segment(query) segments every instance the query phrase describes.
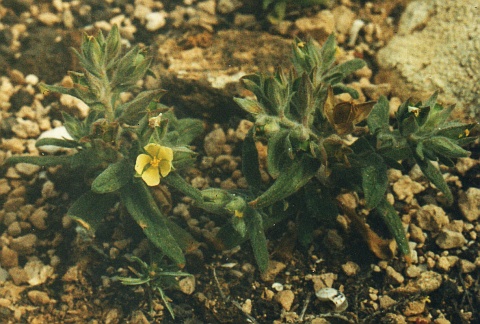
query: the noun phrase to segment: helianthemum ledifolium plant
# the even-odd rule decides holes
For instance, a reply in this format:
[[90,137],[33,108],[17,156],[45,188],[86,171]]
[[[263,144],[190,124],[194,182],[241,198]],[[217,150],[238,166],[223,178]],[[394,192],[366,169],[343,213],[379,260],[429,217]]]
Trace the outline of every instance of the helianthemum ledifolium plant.
[[[376,102],[357,103],[351,102],[336,102],[335,94],[348,93],[355,99],[359,93],[341,83],[345,78],[365,65],[364,61],[356,59],[335,65],[336,43],[331,35],[321,49],[311,41],[303,42],[297,40],[293,47],[293,69],[288,71],[279,70],[273,75],[256,74],[243,77],[243,85],[254,94],[255,98],[235,98],[236,102],[253,117],[254,124],[243,144],[243,172],[250,187],[248,191],[232,194],[217,188],[203,193],[206,202],[210,199],[213,211],[230,213],[232,219],[219,233],[218,237],[224,247],[230,248],[245,240],[250,240],[260,269],[267,269],[268,254],[264,230],[288,216],[295,217],[299,241],[306,245],[313,239],[313,232],[320,224],[334,220],[342,210],[358,225],[373,251],[381,258],[391,257],[394,252],[385,244],[381,246],[379,238],[356,212],[335,199],[340,193],[355,192],[364,199],[364,208],[371,214],[377,214],[384,222],[395,239],[402,255],[409,256],[409,248],[403,225],[393,206],[386,198],[388,187],[387,169],[401,167],[400,161],[411,160],[418,163],[425,176],[444,194],[447,202],[452,204],[452,194],[441,173],[432,161],[453,165],[452,158],[466,157],[470,152],[460,147],[475,140],[478,134],[478,125],[446,121],[454,107],[444,107],[436,103],[436,93],[424,103],[403,103],[398,110],[395,123],[390,124],[388,100],[383,96]],[[261,182],[256,141],[267,143],[267,170],[274,181],[267,185]],[[356,139],[347,138],[352,133]]]
[[[68,73],[73,81],[73,88],[40,84],[43,93],[54,92],[70,95],[80,99],[90,107],[89,115],[82,121],[64,112],[64,125],[72,139],[45,138],[37,141],[36,146],[53,145],[74,149],[73,154],[52,156],[14,156],[7,160],[9,164],[23,162],[46,166],[61,165],[78,174],[79,181],[86,181],[90,189],[78,198],[68,210],[68,214],[75,219],[86,229],[94,233],[106,214],[117,202],[121,202],[130,215],[142,229],[154,248],[181,267],[185,264],[184,252],[193,246],[195,241],[187,232],[166,217],[156,203],[149,188],[164,183],[172,187],[189,191],[191,195],[200,197],[198,193],[188,186],[177,171],[192,164],[194,155],[187,145],[203,131],[202,121],[194,119],[177,119],[169,108],[157,102],[166,91],[159,89],[138,92],[137,83],[148,73],[151,60],[141,48],[135,46],[124,54],[118,29],[115,24],[105,39],[101,31],[95,37],[84,35],[80,51],[74,50],[84,71]],[[127,92],[139,93],[131,100],[123,103],[119,94]]]

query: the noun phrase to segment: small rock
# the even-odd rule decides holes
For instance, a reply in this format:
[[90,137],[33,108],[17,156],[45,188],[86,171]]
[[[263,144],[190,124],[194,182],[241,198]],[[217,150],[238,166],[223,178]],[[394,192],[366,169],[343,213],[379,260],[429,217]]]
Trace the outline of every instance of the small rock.
[[295,21],[295,26],[303,33],[309,35],[313,38],[320,43],[322,43],[326,40],[328,36],[334,32],[335,28],[335,21],[334,16],[331,11],[327,10],[319,11],[314,17],[306,17],[300,18]]
[[416,225],[413,223],[411,223],[409,227],[410,235],[410,239],[415,242],[420,243],[424,243],[426,238],[421,228]]
[[440,248],[445,249],[459,248],[465,245],[466,244],[466,240],[462,233],[461,233],[445,229],[441,231],[436,240],[436,243]]
[[275,277],[286,267],[286,264],[274,260],[270,260],[268,266],[267,270],[263,273],[262,274],[262,279],[267,282],[269,282],[274,281]]
[[15,251],[9,248],[8,246],[4,245],[2,248],[0,256],[0,263],[3,268],[10,268],[18,266],[18,253]]
[[2,141],[0,146],[3,150],[10,151],[13,153],[23,153],[23,152],[25,148],[24,143],[21,139],[17,138],[13,138],[9,139],[1,139],[1,141]]
[[11,189],[11,187],[10,187],[7,179],[3,178],[1,179],[0,180],[0,196],[7,194]]
[[476,270],[476,266],[475,263],[469,261],[464,259],[461,259],[460,262],[460,267],[461,273],[470,273]]
[[45,210],[43,206],[34,211],[30,217],[29,216],[29,220],[34,227],[40,230],[44,230],[47,229],[46,222],[45,224],[45,220],[48,216],[48,214]]
[[414,278],[418,277],[421,273],[422,271],[419,267],[414,265],[409,265],[405,270],[405,275],[410,278]]
[[223,147],[226,143],[226,137],[225,133],[222,128],[218,128],[207,134],[204,140],[204,148],[207,155],[208,156],[217,156],[221,154],[222,154],[223,148]]
[[397,284],[400,284],[404,282],[404,277],[392,267],[391,266],[387,266],[386,270],[386,274],[388,278],[392,281]]
[[10,248],[15,251],[20,255],[28,255],[34,253],[37,241],[37,236],[34,234],[26,234],[26,235],[16,238],[12,239],[11,243],[10,244]]
[[32,286],[40,285],[46,282],[54,273],[54,268],[49,265],[45,265],[40,261],[30,261],[25,265],[24,269],[28,277],[28,283]]
[[34,86],[35,85],[39,82],[39,78],[35,75],[33,74],[29,74],[25,77],[25,81],[26,83]]
[[31,302],[35,305],[45,305],[49,303],[50,301],[50,299],[47,293],[42,291],[34,290],[32,290],[28,292],[27,295]]
[[397,303],[397,301],[393,299],[389,296],[387,295],[383,295],[385,296],[380,296],[379,299],[380,308],[382,309],[386,309],[391,307]]
[[219,0],[217,4],[217,11],[221,14],[228,14],[242,7],[243,6],[243,2],[239,0]]
[[422,273],[418,279],[407,282],[406,286],[397,288],[392,291],[392,293],[411,294],[422,293],[427,294],[439,289],[442,283],[442,275],[434,271],[427,271]]
[[353,11],[348,8],[347,6],[341,5],[342,6],[335,7],[332,11],[334,18],[336,31],[341,34],[346,35],[348,34],[355,19],[356,15]]
[[397,196],[399,200],[404,200],[408,203],[411,202],[415,194],[419,193],[425,190],[425,187],[419,183],[414,181],[408,176],[404,175],[398,181],[393,184],[393,190]]
[[409,316],[418,315],[424,312],[425,308],[425,300],[421,301],[413,301],[408,303],[404,311],[404,315]]
[[8,272],[11,277],[14,284],[18,286],[28,281],[28,276],[24,269],[19,267],[14,267],[10,269],[9,270]]
[[415,214],[418,225],[421,229],[437,232],[444,226],[448,224],[449,220],[443,209],[433,204],[429,204],[424,206],[419,210]]
[[191,295],[195,290],[195,277],[193,276],[187,276],[179,281],[179,287],[182,292],[188,295]]
[[30,177],[34,174],[39,171],[40,167],[40,166],[32,164],[26,163],[17,163],[15,166],[15,167],[19,174],[26,175],[24,176]]
[[12,222],[8,227],[7,231],[12,237],[16,237],[20,235],[22,230],[19,222]]
[[279,292],[275,295],[275,299],[282,307],[284,309],[287,311],[290,311],[292,305],[295,297],[293,292],[290,290],[284,290]]
[[163,11],[161,12],[152,12],[145,15],[145,19],[147,22],[145,26],[147,30],[152,32],[157,30],[165,26],[167,13]]
[[313,275],[311,279],[313,283],[313,287],[314,291],[318,291],[323,288],[328,288],[332,287],[334,282],[337,278],[337,274],[333,273],[325,273],[323,274],[317,275]]
[[248,132],[251,128],[253,125],[254,124],[250,121],[243,119],[245,120],[241,120],[235,132],[236,138],[239,140],[243,141],[245,138]]
[[90,110],[90,107],[83,101],[77,98],[67,94],[62,94],[59,100],[62,105],[78,112],[79,116],[83,118],[87,117]]
[[73,266],[69,268],[63,276],[62,279],[65,282],[77,282],[79,281],[80,273],[78,266]]
[[46,12],[39,14],[37,18],[40,22],[47,26],[52,26],[56,24],[61,22],[61,18],[60,18],[56,15],[50,12]]
[[242,311],[247,314],[251,314],[252,308],[252,300],[250,299],[246,299],[244,303],[242,305]]
[[441,256],[437,261],[436,265],[438,269],[442,270],[446,272],[450,271],[451,268],[455,265],[458,260],[458,257],[453,256],[453,258],[449,256]]
[[459,207],[465,219],[471,222],[476,221],[480,216],[480,189],[472,187],[465,192],[461,191],[459,194]]
[[341,266],[346,275],[349,276],[355,276],[360,270],[360,266],[354,262],[350,261],[349,261]]

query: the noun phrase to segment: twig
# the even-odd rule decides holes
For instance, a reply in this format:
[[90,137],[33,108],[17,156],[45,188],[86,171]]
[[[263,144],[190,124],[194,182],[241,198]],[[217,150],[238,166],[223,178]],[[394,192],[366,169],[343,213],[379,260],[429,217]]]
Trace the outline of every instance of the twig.
[[226,303],[230,302],[231,303],[243,313],[251,323],[255,324],[259,324],[254,317],[247,313],[243,310],[241,305],[236,301],[235,300],[231,300],[230,296],[227,297],[223,292],[220,286],[216,273],[216,268],[212,267],[214,279],[215,281],[221,297]]

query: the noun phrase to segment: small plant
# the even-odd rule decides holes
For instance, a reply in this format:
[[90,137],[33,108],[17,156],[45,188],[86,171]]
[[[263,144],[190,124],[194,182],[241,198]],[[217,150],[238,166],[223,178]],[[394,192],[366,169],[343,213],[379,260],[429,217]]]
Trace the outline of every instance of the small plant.
[[40,84],[43,93],[54,92],[71,95],[83,101],[91,108],[87,118],[80,120],[66,113],[62,113],[65,127],[72,139],[45,138],[36,142],[36,146],[52,145],[74,149],[74,154],[55,156],[14,156],[7,160],[10,164],[22,162],[46,166],[61,165],[77,175],[78,179],[85,182],[90,189],[78,198],[68,211],[68,215],[79,221],[82,226],[94,234],[103,217],[119,201],[141,228],[154,247],[169,258],[178,266],[183,267],[185,263],[184,252],[195,245],[195,241],[187,232],[167,218],[160,210],[147,186],[156,186],[161,182],[173,187],[189,191],[192,196],[201,196],[183,180],[178,171],[193,163],[194,153],[186,146],[204,130],[201,121],[194,119],[176,119],[171,109],[157,102],[166,91],[158,89],[139,92],[133,100],[126,102],[120,101],[120,93],[128,91],[135,92],[137,83],[148,73],[151,60],[138,46],[123,54],[118,28],[114,25],[105,39],[101,31],[95,37],[84,35],[80,51],[74,51],[85,71],[69,73],[73,81],[73,88]]
[[132,286],[145,285],[147,289],[146,289],[150,306],[152,305],[153,294],[158,294],[162,300],[173,319],[175,319],[174,312],[169,300],[164,291],[165,288],[171,287],[177,284],[176,278],[191,276],[191,274],[179,271],[168,271],[159,267],[156,263],[152,263],[150,266],[139,258],[132,255],[131,261],[136,262],[140,268],[139,271],[132,267],[128,268],[137,276],[136,278],[128,277],[116,277],[122,284]]
[[[243,85],[255,95],[257,99],[235,98],[236,102],[255,119],[255,123],[243,145],[243,172],[251,188],[248,192],[232,194],[221,191],[202,192],[206,200],[212,195],[211,200],[232,214],[232,221],[219,231],[219,239],[225,247],[230,248],[247,239],[251,241],[256,259],[261,269],[266,269],[268,258],[264,230],[288,216],[295,215],[299,241],[307,245],[313,237],[313,231],[319,224],[335,220],[341,207],[353,222],[362,224],[368,239],[374,240],[375,236],[355,212],[336,202],[335,197],[342,192],[354,191],[364,198],[366,208],[381,217],[394,237],[402,254],[408,257],[409,247],[402,223],[394,208],[385,198],[388,187],[387,168],[403,169],[399,161],[412,160],[418,163],[425,176],[444,194],[448,204],[453,202],[452,194],[441,174],[431,161],[437,161],[453,166],[452,158],[465,157],[470,154],[460,146],[474,141],[478,134],[478,125],[446,121],[454,107],[444,108],[436,102],[436,93],[424,103],[411,104],[407,101],[400,106],[393,129],[389,122],[389,104],[384,96],[377,101],[358,104],[350,102],[336,103],[334,94],[346,93],[357,99],[358,94],[355,90],[344,85],[341,81],[366,63],[358,58],[335,66],[336,43],[331,35],[321,49],[317,48],[312,41],[302,42],[297,40],[293,47],[293,61],[294,69],[287,72],[279,71],[269,77],[260,73],[243,77]],[[255,141],[262,141],[268,144],[267,170],[275,181],[267,187],[261,180]],[[371,248],[379,257],[387,257],[388,253],[380,251],[374,242],[369,242]],[[358,138],[353,143],[345,141],[345,135],[353,133]],[[368,128],[355,126],[365,121]]]

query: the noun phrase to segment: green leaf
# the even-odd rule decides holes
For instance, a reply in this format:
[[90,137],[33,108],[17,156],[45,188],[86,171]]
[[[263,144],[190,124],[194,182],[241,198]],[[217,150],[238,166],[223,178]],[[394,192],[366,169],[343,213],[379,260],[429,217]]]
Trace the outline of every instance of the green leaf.
[[287,130],[280,130],[270,137],[268,141],[268,145],[267,162],[268,171],[273,178],[277,178],[280,174],[286,168],[293,163],[293,151],[292,146],[290,140],[290,132]]
[[89,134],[85,132],[82,122],[80,121],[76,118],[69,114],[65,112],[62,112],[62,116],[64,120],[64,127],[65,127],[67,131],[73,139],[78,140],[87,135]]
[[336,46],[336,42],[334,34],[330,34],[329,36],[323,45],[320,51],[321,63],[320,69],[321,71],[325,71],[328,69],[334,64],[335,60]]
[[50,145],[55,146],[67,148],[75,148],[79,146],[79,143],[76,141],[67,139],[49,138],[44,138],[40,139],[35,142],[35,146],[38,147]]
[[94,234],[100,224],[108,213],[109,209],[113,207],[118,198],[114,195],[108,194],[98,194],[91,191],[88,191],[78,198],[68,210],[67,215],[78,221],[79,223],[91,233]]
[[256,100],[245,98],[233,98],[233,99],[242,109],[251,114],[255,116],[261,113],[265,113],[265,109],[261,103]]
[[285,170],[281,173],[273,184],[259,197],[249,203],[253,208],[261,208],[269,206],[278,201],[286,198],[300,189],[315,175],[320,166],[318,160],[312,158],[304,154],[302,157],[296,160]]
[[375,134],[381,130],[388,130],[389,124],[389,104],[388,100],[385,96],[381,96],[377,102],[374,106],[367,119],[367,123],[371,134]]
[[71,165],[75,155],[71,155],[67,156],[65,155],[63,156],[13,156],[8,158],[5,163],[10,165],[18,163],[27,163],[45,167],[60,165]]
[[254,190],[260,190],[262,187],[261,176],[259,167],[258,154],[253,136],[253,131],[254,127],[252,127],[247,134],[244,140],[242,148],[242,172],[246,179],[249,186]]
[[338,73],[340,73],[346,76],[348,76],[354,72],[362,68],[366,65],[365,61],[361,59],[354,59],[347,61],[336,66],[329,70],[329,74]]
[[93,182],[91,187],[93,192],[98,193],[110,193],[118,190],[130,181],[132,180],[134,172],[133,166],[126,160],[124,159],[109,165],[103,172],[99,174]]
[[410,256],[410,250],[407,237],[402,223],[399,216],[392,205],[384,198],[380,200],[380,201],[376,209],[388,228],[390,233],[392,234],[395,239],[397,243],[401,253],[406,256]]
[[256,262],[261,272],[265,272],[268,267],[269,256],[267,246],[267,242],[263,226],[263,222],[261,214],[257,211],[251,208],[247,207],[245,211],[245,216],[243,216],[247,219],[248,231],[250,236],[250,240]]
[[140,120],[147,112],[146,108],[151,101],[158,100],[167,92],[161,89],[156,89],[142,92],[133,100],[118,106],[116,112],[119,121],[132,125],[136,125]]
[[201,191],[193,187],[185,181],[186,180],[176,172],[171,172],[166,178],[162,178],[162,182],[166,183],[170,187],[174,188],[183,194],[195,200],[195,201],[202,202],[203,200],[202,196]]
[[358,91],[352,88],[347,86],[342,83],[338,83],[331,86],[333,90],[335,95],[344,93],[348,93],[353,99],[357,99],[359,98],[359,94]]
[[382,199],[384,199],[385,193],[388,187],[387,166],[381,156],[372,152],[365,157],[367,166],[361,168],[362,186],[365,197],[366,203],[366,208],[375,208],[379,204]]
[[141,180],[128,183],[120,189],[120,196],[123,203],[132,217],[140,226],[149,240],[168,257],[180,267],[185,266],[185,259],[182,250],[169,230],[166,217],[162,214],[146,185]]
[[420,167],[424,175],[442,192],[443,192],[446,198],[449,205],[453,204],[453,196],[448,185],[444,179],[441,173],[428,159],[424,159],[423,161],[416,157],[416,161]]
[[445,157],[454,158],[466,157],[470,155],[469,151],[465,150],[453,142],[453,141],[446,137],[438,136],[434,136],[428,140],[424,141],[425,145],[429,147],[434,152]]

